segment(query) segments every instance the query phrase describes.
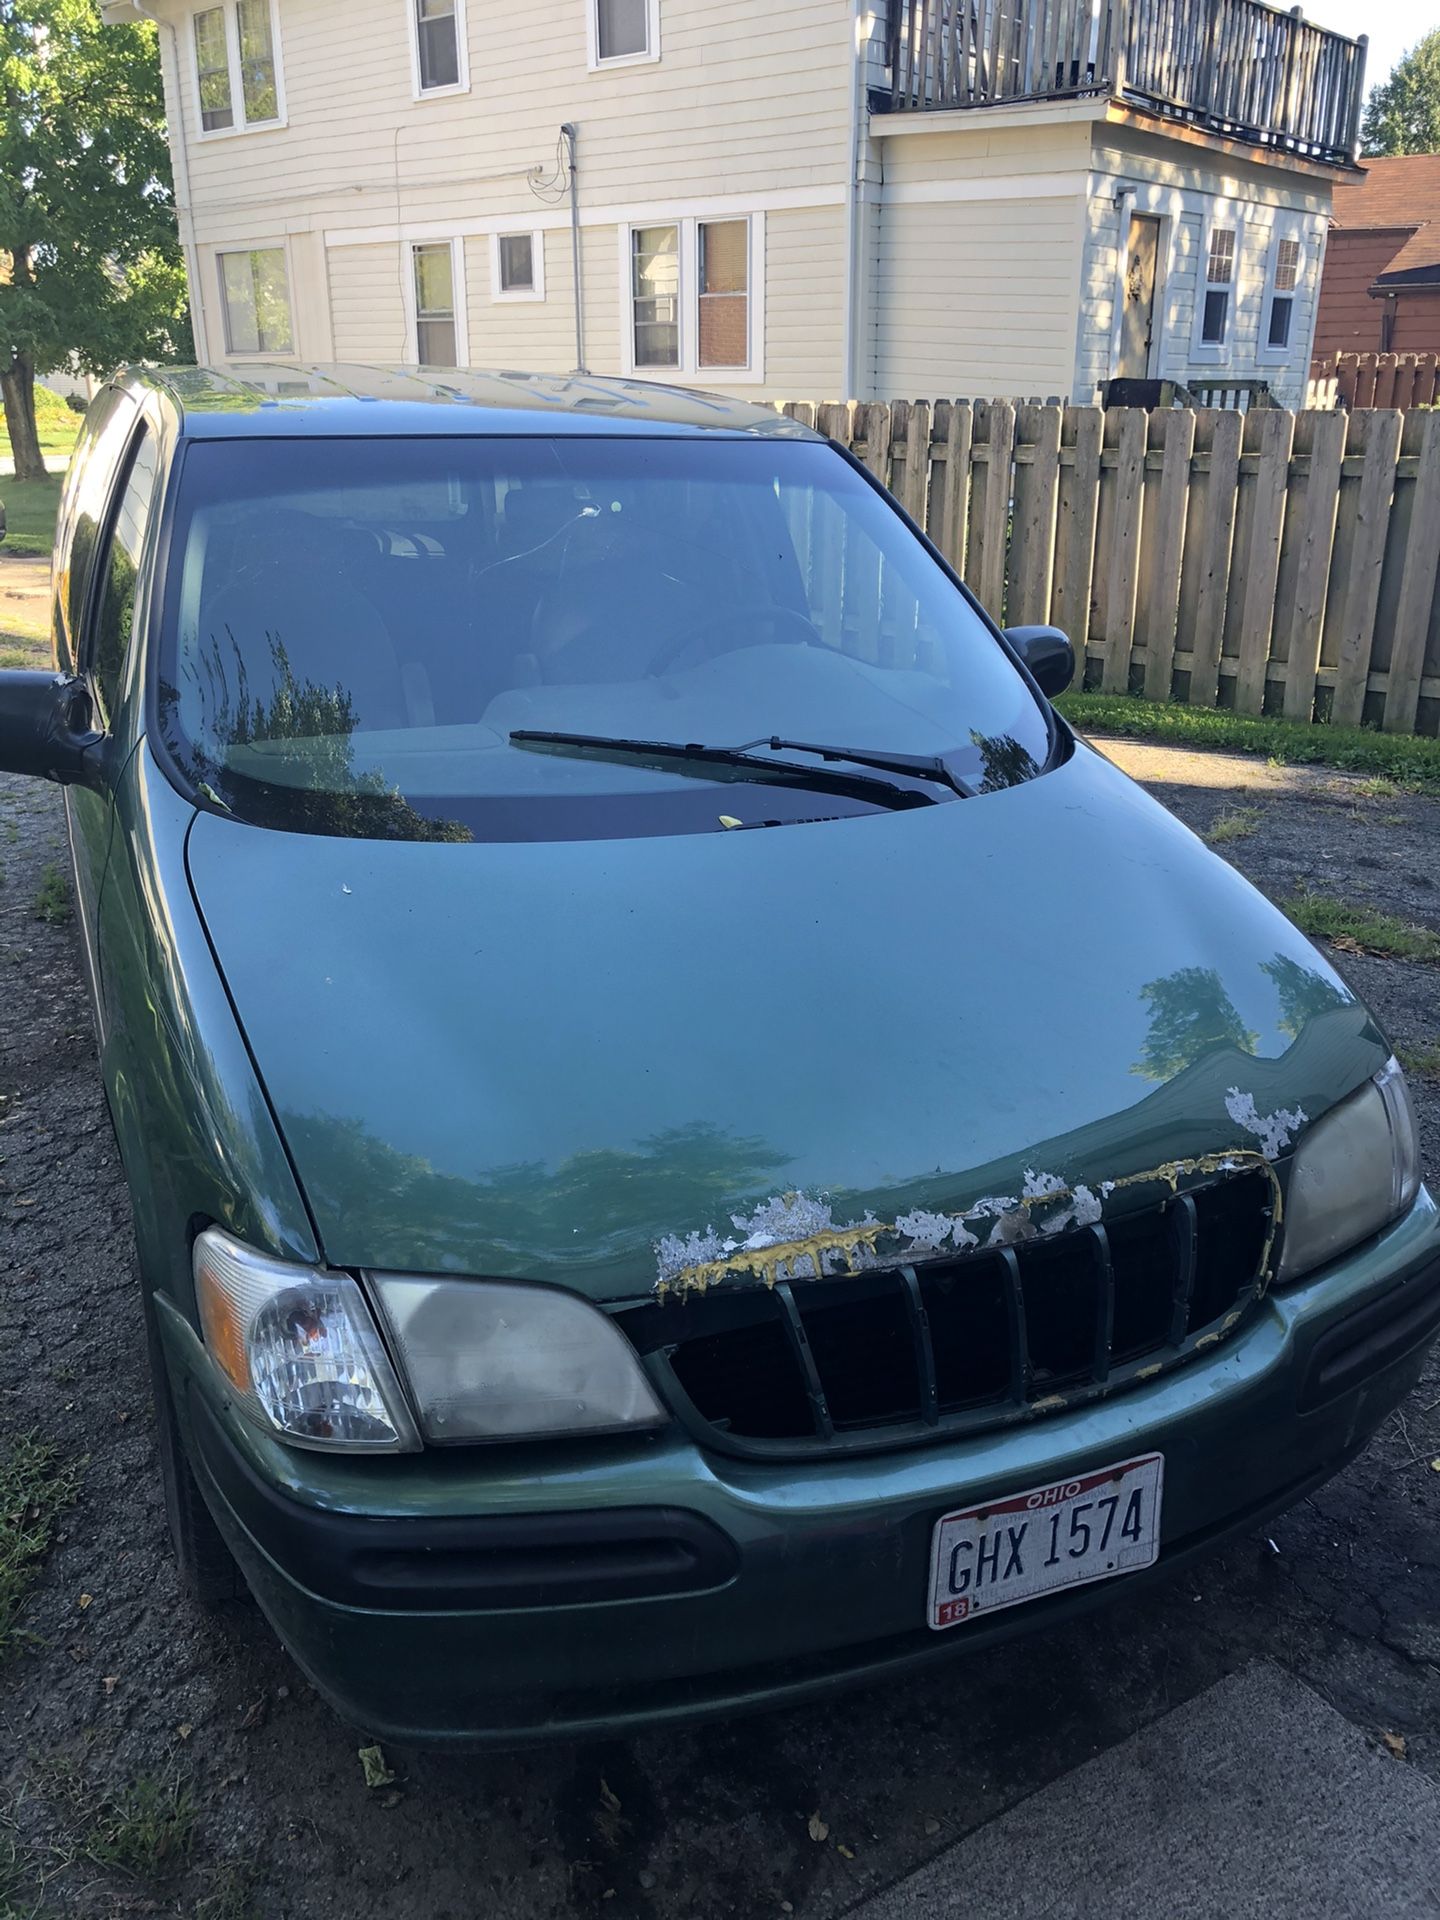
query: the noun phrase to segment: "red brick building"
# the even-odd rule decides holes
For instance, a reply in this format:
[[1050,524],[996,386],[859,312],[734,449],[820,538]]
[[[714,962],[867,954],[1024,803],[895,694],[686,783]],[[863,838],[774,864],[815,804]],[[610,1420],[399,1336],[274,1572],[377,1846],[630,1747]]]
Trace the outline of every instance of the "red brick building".
[[1333,195],[1333,213],[1320,290],[1314,352],[1317,358],[1341,352],[1440,352],[1440,153],[1365,160],[1366,173],[1354,183],[1337,182]]

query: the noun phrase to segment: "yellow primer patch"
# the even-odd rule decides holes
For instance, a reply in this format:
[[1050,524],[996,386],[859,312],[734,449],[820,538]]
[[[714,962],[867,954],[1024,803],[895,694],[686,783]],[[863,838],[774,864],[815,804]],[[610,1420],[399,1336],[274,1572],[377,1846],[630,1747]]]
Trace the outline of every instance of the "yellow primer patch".
[[[681,1298],[737,1275],[748,1275],[774,1288],[784,1268],[794,1276],[796,1263],[809,1259],[815,1277],[824,1273],[823,1259],[828,1254],[841,1255],[852,1270],[862,1251],[877,1259],[880,1240],[907,1238],[894,1222],[866,1221],[844,1227],[824,1229],[803,1237],[753,1249],[740,1248],[709,1261],[695,1263],[656,1284],[657,1297],[662,1301],[671,1293]],[[1271,1258],[1282,1219],[1282,1192],[1272,1164],[1258,1150],[1234,1147],[1226,1151],[1163,1163],[1158,1167],[1099,1184],[1106,1195],[1143,1185],[1161,1185],[1178,1195],[1181,1181],[1241,1169],[1264,1171],[1272,1190],[1270,1227],[1259,1265],[1262,1292],[1268,1283]],[[1016,1220],[1036,1234],[1032,1213],[1062,1209],[1076,1198],[1077,1189],[1062,1187],[1027,1197],[1018,1197],[998,1214],[992,1198],[963,1213],[942,1216],[965,1227],[978,1220]],[[925,1252],[901,1249],[894,1254],[895,1263],[938,1257],[957,1257],[938,1248]],[[1145,1379],[1154,1368],[1136,1375]]]

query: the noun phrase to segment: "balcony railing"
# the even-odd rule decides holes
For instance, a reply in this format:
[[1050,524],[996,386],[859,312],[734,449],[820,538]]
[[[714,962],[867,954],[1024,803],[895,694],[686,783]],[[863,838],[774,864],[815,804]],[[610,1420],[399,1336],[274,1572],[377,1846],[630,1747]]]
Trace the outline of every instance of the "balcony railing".
[[1257,0],[890,0],[888,54],[891,89],[874,104],[896,111],[956,109],[1101,93],[1211,133],[1335,164],[1349,163],[1356,152],[1364,78],[1366,39],[1348,39]]

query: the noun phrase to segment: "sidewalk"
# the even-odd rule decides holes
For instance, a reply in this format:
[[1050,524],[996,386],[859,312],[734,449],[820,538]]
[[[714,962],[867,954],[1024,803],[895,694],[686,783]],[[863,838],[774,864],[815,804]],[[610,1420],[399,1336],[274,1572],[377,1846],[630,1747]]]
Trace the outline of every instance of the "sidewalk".
[[956,1920],[983,1912],[987,1920],[1334,1920],[1433,1920],[1440,1911],[1440,1792],[1426,1776],[1375,1744],[1300,1682],[1266,1661],[1219,1683],[1117,1747],[1056,1781],[851,1913],[848,1920]]

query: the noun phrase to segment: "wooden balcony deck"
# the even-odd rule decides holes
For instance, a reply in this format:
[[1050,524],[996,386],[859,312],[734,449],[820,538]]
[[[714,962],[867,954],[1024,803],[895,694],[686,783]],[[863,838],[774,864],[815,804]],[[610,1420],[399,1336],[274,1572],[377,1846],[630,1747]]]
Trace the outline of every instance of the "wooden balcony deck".
[[872,103],[894,112],[965,109],[1097,93],[1207,132],[1335,165],[1351,165],[1357,150],[1367,40],[1351,40],[1259,0],[890,0],[888,23],[889,92]]

